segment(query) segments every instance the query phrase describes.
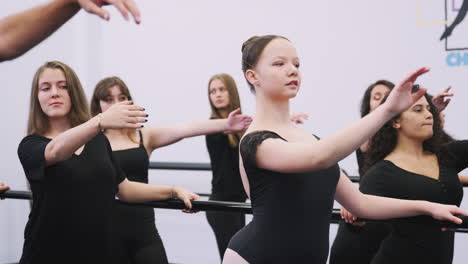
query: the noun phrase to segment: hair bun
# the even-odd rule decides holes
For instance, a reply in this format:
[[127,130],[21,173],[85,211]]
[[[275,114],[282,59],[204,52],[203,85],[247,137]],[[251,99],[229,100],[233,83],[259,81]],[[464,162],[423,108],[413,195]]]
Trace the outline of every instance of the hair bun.
[[242,44],[241,52],[244,52],[245,48],[251,43],[255,40],[259,38],[258,36],[253,36],[251,37]]

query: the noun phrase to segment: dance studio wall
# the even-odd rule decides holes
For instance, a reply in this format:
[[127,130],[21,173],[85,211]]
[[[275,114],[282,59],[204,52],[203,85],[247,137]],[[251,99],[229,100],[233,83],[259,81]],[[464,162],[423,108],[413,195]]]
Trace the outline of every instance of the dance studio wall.
[[[19,59],[0,64],[0,80],[4,100],[1,105],[3,146],[1,150],[0,180],[6,181],[14,190],[26,189],[24,174],[16,154],[17,145],[25,133],[31,80],[36,69],[46,60],[62,60],[74,68],[84,84],[86,93],[90,95],[97,81],[108,76],[118,75],[129,85],[136,103],[145,107],[150,117],[149,125],[168,125],[196,119],[208,119],[210,112],[207,94],[207,82],[211,75],[222,72],[233,75],[238,84],[244,113],[254,114],[255,96],[250,93],[241,71],[241,43],[252,35],[277,34],[287,36],[296,46],[300,57],[303,82],[298,97],[292,101],[291,111],[308,113],[310,117],[302,127],[323,138],[359,118],[359,103],[365,88],[374,81],[382,78],[397,82],[409,72],[421,66],[428,66],[432,70],[417,82],[434,94],[451,85],[455,96],[447,110],[447,131],[458,138],[465,138],[468,127],[464,118],[468,96],[466,76],[468,68],[468,23],[462,22],[447,41],[438,40],[445,28],[445,21],[454,19],[463,0],[333,1],[308,1],[250,0],[228,1],[201,0],[157,1],[142,0],[138,2],[144,19],[141,25],[123,21],[119,13],[111,9],[111,21],[107,22],[82,12],[47,40]],[[18,260],[21,252],[23,232],[29,209],[24,201],[0,200],[0,263]],[[157,150],[151,159],[157,161],[209,162],[203,136],[185,140],[172,146]],[[37,5],[38,1],[11,1],[2,1],[0,17]],[[339,164],[351,174],[357,174],[356,158],[352,155]],[[457,249],[455,263],[460,263],[465,252]],[[187,177],[186,186],[190,187],[198,178]],[[457,239],[457,244],[468,242],[461,234]],[[208,184],[204,191],[211,191]]]

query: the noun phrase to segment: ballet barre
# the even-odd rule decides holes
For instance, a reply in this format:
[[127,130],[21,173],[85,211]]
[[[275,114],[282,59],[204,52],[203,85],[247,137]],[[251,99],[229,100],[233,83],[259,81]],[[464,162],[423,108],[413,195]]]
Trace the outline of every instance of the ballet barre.
[[[223,201],[215,201],[211,200],[209,201],[197,200],[192,202],[192,211],[217,211],[234,212],[246,214],[252,214],[252,208],[250,203],[231,202]],[[457,225],[451,222],[434,220],[425,216],[424,221],[419,221],[418,218],[405,218],[386,220],[385,221],[381,220],[359,219],[357,221],[372,222],[383,222],[392,223],[396,222],[400,223],[405,222],[411,222],[417,224],[433,225],[439,227],[443,227],[454,228],[455,233],[456,232],[468,233],[468,216],[459,217],[463,220],[463,224]],[[146,202],[134,203],[119,201],[118,202],[133,206],[142,207],[148,207],[164,209],[174,209],[181,210],[186,208],[183,202],[177,199],[169,199],[169,200]],[[0,195],[0,199],[17,199],[28,200],[32,199],[32,194],[28,191],[23,191],[9,190]],[[340,209],[333,209],[331,214],[330,223],[336,224],[342,222],[340,213]]]

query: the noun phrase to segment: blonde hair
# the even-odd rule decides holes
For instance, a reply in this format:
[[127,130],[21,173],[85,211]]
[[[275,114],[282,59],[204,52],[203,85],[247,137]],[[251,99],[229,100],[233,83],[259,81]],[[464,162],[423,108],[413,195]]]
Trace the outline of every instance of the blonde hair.
[[71,127],[74,127],[82,124],[89,120],[91,116],[89,110],[87,100],[80,81],[74,70],[64,63],[57,61],[50,61],[41,66],[36,72],[33,78],[30,99],[30,105],[27,129],[27,135],[36,134],[43,135],[49,130],[49,119],[42,109],[38,100],[39,84],[39,79],[42,73],[47,69],[56,69],[60,70],[64,73],[67,85],[67,89],[71,102],[71,108],[68,117]]
[[[211,119],[223,119],[220,112],[213,104],[210,97],[210,87],[211,83],[215,80],[220,80],[224,85],[228,92],[229,96],[229,104],[226,109],[228,113],[229,113],[238,108],[241,109],[239,96],[237,86],[233,78],[229,75],[225,73],[220,73],[222,74],[217,74],[213,76],[209,79],[208,86],[208,96],[211,108]],[[228,134],[228,139],[231,147],[235,147],[238,145],[239,141],[243,134],[242,131],[238,133]],[[240,115],[242,112],[240,110]]]

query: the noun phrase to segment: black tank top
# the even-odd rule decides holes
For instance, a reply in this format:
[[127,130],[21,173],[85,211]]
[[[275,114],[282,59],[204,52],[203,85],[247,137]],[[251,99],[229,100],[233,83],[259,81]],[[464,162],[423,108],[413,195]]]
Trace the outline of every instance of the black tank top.
[[256,163],[256,155],[257,147],[265,140],[269,138],[278,138],[287,141],[276,133],[269,131],[256,131],[245,136],[241,141],[240,150],[245,170],[249,181],[254,219],[233,237],[228,247],[235,251],[250,263],[326,263],[328,253],[329,229],[336,187],[339,177],[339,167],[334,165],[326,169],[300,173],[282,173],[259,168]]
[[[128,180],[148,184],[148,179],[149,157],[143,143],[143,137],[141,131],[138,131],[140,139],[139,146],[135,148],[113,151],[113,155],[125,173]],[[117,202],[115,207],[114,214],[115,218],[114,218],[116,227],[121,228],[125,228],[126,225],[130,223],[141,223],[141,221],[154,221],[154,208],[148,208],[125,205]]]

